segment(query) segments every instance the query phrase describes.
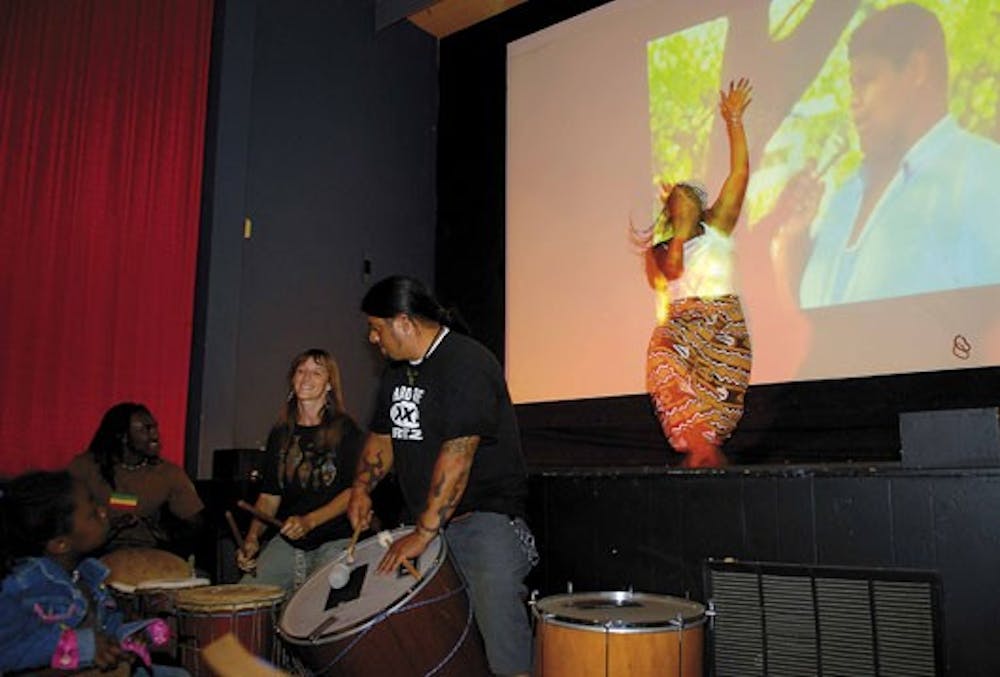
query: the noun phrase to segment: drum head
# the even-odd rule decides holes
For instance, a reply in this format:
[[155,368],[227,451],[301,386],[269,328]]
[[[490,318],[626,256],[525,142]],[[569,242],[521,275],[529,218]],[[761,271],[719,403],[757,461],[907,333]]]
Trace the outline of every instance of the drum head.
[[148,548],[128,548],[113,551],[103,556],[101,560],[110,570],[107,582],[124,591],[131,592],[137,586],[147,581],[185,580],[192,579],[193,571],[188,562],[178,556],[166,551]]
[[705,608],[702,604],[686,599],[654,594],[625,592],[596,592],[558,595],[544,598],[536,602],[536,611],[546,620],[552,620],[574,626],[592,626],[602,630],[663,628],[672,626],[683,627],[703,623]]
[[[191,578],[176,580],[151,580],[143,582],[133,587],[136,593],[166,590],[176,590],[197,587],[207,586],[211,583],[207,578],[199,577],[193,577]],[[112,586],[117,585],[112,582]]]
[[[422,586],[433,577],[446,555],[446,549],[440,536],[435,537],[414,564],[422,576],[419,582],[403,569],[388,575],[377,574],[375,570],[388,548],[380,544],[377,536],[358,543],[355,549],[353,564],[347,565],[345,551],[314,573],[295,593],[284,609],[279,625],[279,631],[285,639],[293,643],[312,643],[329,641],[362,629],[384,612],[393,610],[419,591]],[[341,587],[333,588],[330,583],[331,569],[347,566],[350,571],[347,582]],[[398,540],[413,531],[413,527],[402,527],[390,532],[393,540]]]
[[284,591],[281,587],[268,585],[252,585],[234,584],[197,587],[180,590],[176,593],[175,605],[178,611],[203,612],[232,611],[272,606],[280,602],[285,596]]

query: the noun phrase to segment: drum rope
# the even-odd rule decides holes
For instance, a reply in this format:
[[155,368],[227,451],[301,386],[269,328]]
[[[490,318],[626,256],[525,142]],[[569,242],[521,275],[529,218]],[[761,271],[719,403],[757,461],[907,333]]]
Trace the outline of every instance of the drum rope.
[[[362,640],[372,629],[392,615],[401,613],[445,600],[455,595],[465,591],[466,585],[464,584],[439,596],[401,607],[395,610],[383,611],[373,617],[372,621],[364,631],[360,633],[337,654],[327,665],[312,674],[316,675],[322,675],[328,672]],[[425,677],[429,677],[437,673],[452,659],[464,642],[470,629],[473,616],[473,610],[470,602],[468,609],[465,627],[454,645],[442,660],[433,668],[425,673]]]
[[460,648],[464,643],[470,629],[473,616],[473,609],[471,603],[468,606],[466,624],[460,636],[452,648],[444,658],[431,670],[426,673],[424,677],[429,677],[435,674],[448,664]]

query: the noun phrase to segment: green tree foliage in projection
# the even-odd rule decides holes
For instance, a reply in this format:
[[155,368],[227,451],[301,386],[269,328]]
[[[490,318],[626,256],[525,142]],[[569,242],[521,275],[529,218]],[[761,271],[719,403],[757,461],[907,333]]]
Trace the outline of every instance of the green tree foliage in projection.
[[707,147],[716,109],[728,20],[720,18],[650,42],[647,47],[650,118],[653,151],[654,181],[676,182],[706,175]]
[[948,43],[950,83],[950,108],[953,115],[968,129],[1000,140],[998,112],[1000,105],[1000,51],[994,47],[996,36],[1000,27],[1000,0],[974,1],[951,3],[944,0],[926,3],[941,19]]
[[[789,179],[811,160],[833,185],[841,182],[859,166],[862,156],[850,112],[851,93],[847,45],[852,32],[869,13],[909,0],[863,0],[825,63],[768,145],[753,175],[747,198],[747,210],[751,225],[768,213]],[[960,3],[947,0],[923,0],[917,3],[938,15],[948,44],[950,84],[950,111],[963,126],[973,131],[999,139],[998,110],[1000,79],[1000,51],[991,48],[1000,22],[1000,0],[968,0]],[[807,14],[808,7],[800,0],[775,0],[771,6],[771,38],[781,39],[790,35]]]
[[772,0],[769,6],[769,34],[772,40],[780,41],[790,36],[806,16],[814,4],[814,0]]
[[[833,185],[842,181],[856,169],[863,158],[850,113],[851,93],[847,45],[850,35],[869,13],[910,0],[863,0],[813,81],[769,142],[762,157],[755,164],[745,208],[751,225],[767,214],[791,177],[811,160]],[[651,130],[655,181],[676,181],[705,175],[709,134],[714,120],[729,19],[721,18],[650,42],[647,48]],[[941,21],[949,50],[950,110],[965,128],[1000,140],[1000,51],[992,47],[1000,25],[1000,0],[921,0],[917,3],[934,12]],[[811,10],[815,0],[772,0],[769,7],[770,39],[778,42],[792,35]],[[755,83],[758,88],[768,83]]]

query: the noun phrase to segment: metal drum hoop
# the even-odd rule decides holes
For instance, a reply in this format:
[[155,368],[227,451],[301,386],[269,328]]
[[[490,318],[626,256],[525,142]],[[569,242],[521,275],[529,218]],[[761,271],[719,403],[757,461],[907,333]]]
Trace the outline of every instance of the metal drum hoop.
[[[592,597],[596,598],[603,597],[615,602],[648,599],[659,599],[667,596],[642,593],[605,591],[590,593],[572,593],[544,598],[535,603],[534,610],[535,614],[546,623],[560,627],[587,632],[622,634],[660,633],[667,629],[685,630],[702,626],[706,621],[706,615],[703,606],[701,612],[686,618],[678,614],[671,618],[652,621],[593,620],[575,617],[556,611],[547,611],[541,608],[544,602],[566,599]],[[693,604],[702,605],[680,598],[672,598]],[[625,606],[622,604],[612,604],[608,607]]]

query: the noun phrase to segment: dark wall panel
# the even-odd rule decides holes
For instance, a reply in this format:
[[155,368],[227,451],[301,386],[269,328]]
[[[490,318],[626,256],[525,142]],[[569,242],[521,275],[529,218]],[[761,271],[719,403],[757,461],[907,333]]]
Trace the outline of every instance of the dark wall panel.
[[608,521],[599,517],[590,522],[596,541],[597,562],[602,573],[601,578],[602,587],[606,589],[627,589],[631,587],[637,589],[646,584],[655,576],[655,569],[651,567],[640,549],[647,534],[649,522],[657,517],[649,511],[648,494],[650,483],[642,478],[632,476],[611,484],[603,483],[601,493],[602,505],[621,505],[620,519]]
[[917,481],[900,478],[889,482],[890,498],[892,551],[895,565],[919,568],[932,568],[936,563],[935,541],[934,500],[935,484],[924,481]]
[[943,478],[934,484],[934,533],[938,567],[944,580],[944,605],[954,675],[978,674],[1000,675],[1000,655],[995,630],[1000,624],[1000,528],[1000,477],[991,475],[983,477],[970,476]]
[[675,490],[679,493],[679,503],[681,507],[671,518],[678,520],[681,530],[685,576],[682,590],[683,596],[699,597],[703,595],[703,583],[698,564],[708,557],[739,557],[744,550],[742,495],[740,482],[719,483],[710,475],[676,482]]
[[743,536],[745,551],[736,556],[754,560],[773,561],[779,559],[778,510],[778,481],[771,480],[748,481],[743,483],[743,490],[744,511],[742,516]]
[[641,548],[641,557],[639,561],[644,567],[652,567],[653,571],[650,590],[668,591],[672,594],[682,596],[685,588],[684,573],[685,564],[684,555],[682,497],[678,486],[667,483],[655,478],[649,478],[646,482],[650,508],[647,520],[647,536]]
[[551,518],[549,536],[541,541],[543,547],[540,554],[551,564],[546,568],[550,572],[559,572],[558,578],[546,577],[546,583],[551,589],[564,590],[569,582],[582,589],[600,589],[602,583],[599,570],[601,560],[595,530],[599,524],[609,524],[608,505],[598,490],[599,482],[590,478],[581,477],[571,479],[551,486],[545,508],[547,516]]
[[862,565],[873,561],[892,562],[892,549],[889,493],[891,485],[884,480],[860,478],[824,478],[815,480],[815,497],[817,558],[821,562],[840,565]]
[[778,512],[777,529],[778,537],[777,560],[804,563],[816,563],[815,526],[815,509],[813,497],[814,486],[811,478],[805,477],[783,478],[777,482],[777,498]]
[[[203,291],[208,304],[198,438],[200,475],[209,473],[213,449],[261,446],[287,389],[286,373],[291,356],[308,347],[328,348],[340,362],[348,408],[364,424],[369,415],[380,360],[368,344],[359,300],[370,283],[388,274],[403,273],[433,279],[436,205],[437,40],[405,21],[375,32],[373,0],[260,0],[223,3],[228,13],[221,67],[218,152],[216,179],[212,194],[217,217],[212,220],[213,246]],[[243,216],[253,219],[252,237],[243,240]],[[242,138],[221,137],[229,130],[242,130]]]

